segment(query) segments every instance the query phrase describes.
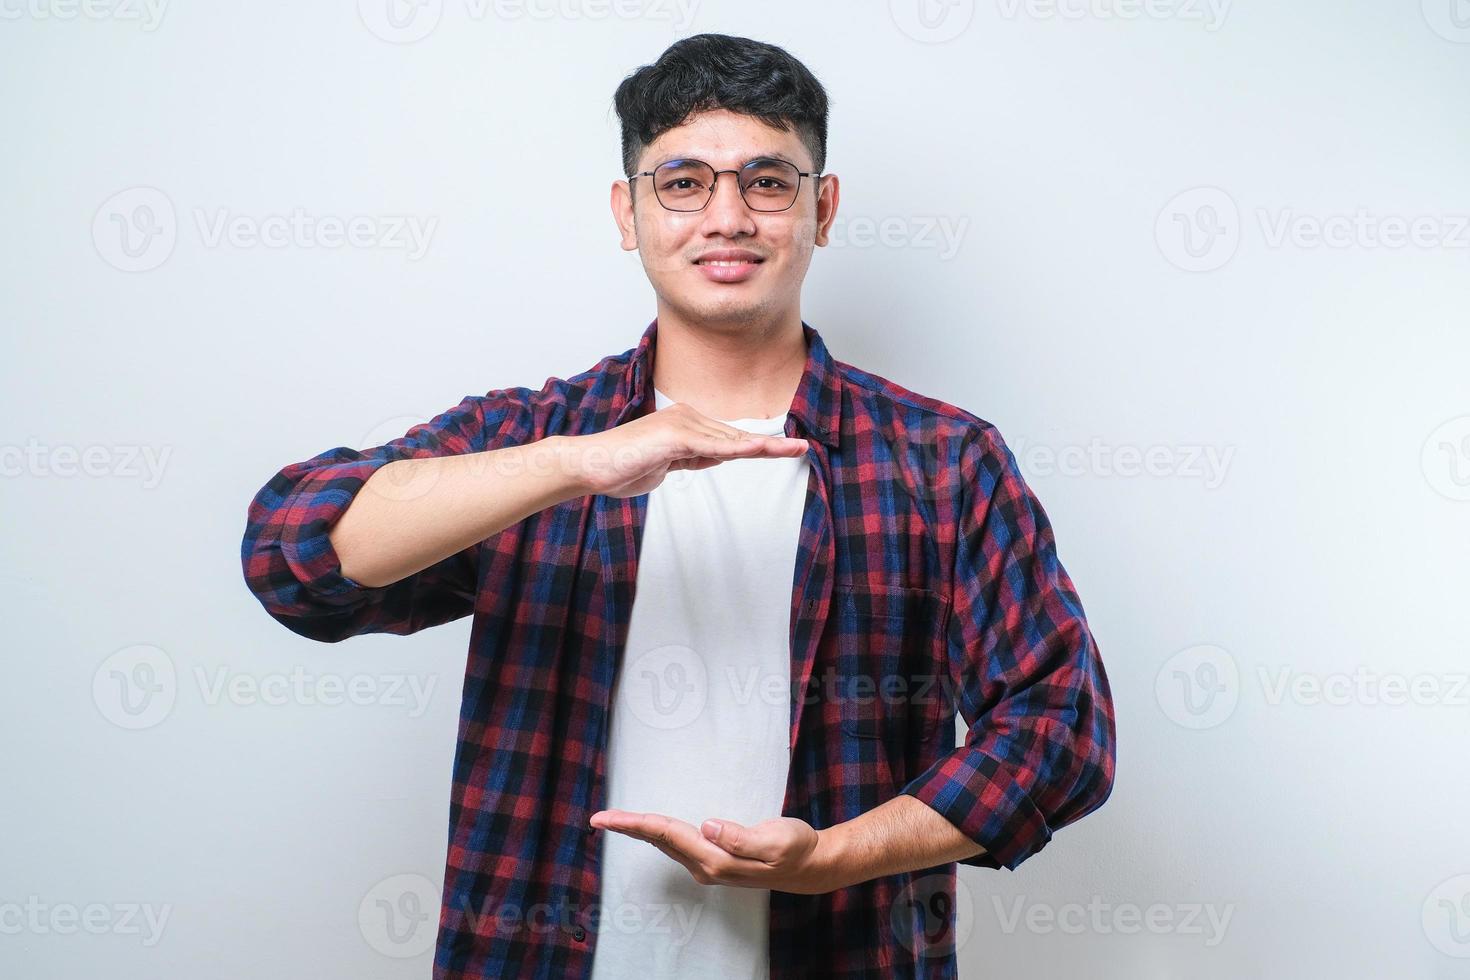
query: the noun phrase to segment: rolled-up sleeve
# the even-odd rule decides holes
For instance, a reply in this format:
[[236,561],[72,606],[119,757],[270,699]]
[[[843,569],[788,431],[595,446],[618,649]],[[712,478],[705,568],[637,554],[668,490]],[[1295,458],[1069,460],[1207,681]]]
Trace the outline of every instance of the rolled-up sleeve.
[[477,545],[456,553],[394,584],[367,587],[342,574],[340,561],[327,535],[362,487],[379,468],[399,459],[454,455],[478,451],[484,446],[487,415],[484,397],[467,396],[460,404],[381,446],[360,450],[338,447],[280,469],[259,491],[250,502],[240,556],[246,584],[270,615],[300,635],[330,643],[366,632],[409,633],[462,617],[472,611],[476,589]]
[[1100,807],[1111,793],[1115,764],[1115,723],[1108,680],[1080,600],[1059,558],[1050,522],[997,429],[987,424],[960,451],[961,504],[956,528],[951,608],[947,638],[950,677],[960,713],[968,729],[963,743],[900,789],[935,809],[986,850],[959,863],[1012,870],[1047,844],[1055,831]]

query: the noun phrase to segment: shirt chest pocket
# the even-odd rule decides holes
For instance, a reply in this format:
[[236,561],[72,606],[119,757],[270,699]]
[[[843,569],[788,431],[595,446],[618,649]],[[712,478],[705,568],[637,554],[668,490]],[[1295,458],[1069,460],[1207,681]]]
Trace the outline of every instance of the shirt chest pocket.
[[880,586],[837,583],[834,587],[834,604],[838,622],[836,696],[841,730],[846,738],[882,740],[895,762],[938,735],[946,718],[952,725],[953,713],[949,696],[945,642],[949,604],[946,597],[922,588],[884,585]]

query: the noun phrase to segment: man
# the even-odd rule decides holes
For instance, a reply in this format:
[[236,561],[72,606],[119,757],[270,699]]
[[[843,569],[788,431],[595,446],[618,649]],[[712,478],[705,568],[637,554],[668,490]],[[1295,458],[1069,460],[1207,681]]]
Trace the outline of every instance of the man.
[[[1045,516],[997,430],[981,418],[836,360],[800,312],[800,290],[814,246],[826,245],[839,200],[839,180],[824,170],[828,103],[819,81],[783,49],[742,38],[705,34],[679,41],[617,89],[626,179],[613,182],[612,207],[625,250],[637,249],[657,298],[657,316],[634,347],[569,378],[472,397],[386,445],[363,452],[339,448],[282,469],[253,500],[241,553],[247,582],[270,614],[300,635],[332,643],[365,632],[407,633],[474,615],[451,802],[449,847],[434,973],[435,977],[826,977],[954,975],[955,862],[1011,870],[1110,794],[1114,769],[1114,716],[1105,670]],[[956,709],[968,727],[963,746],[953,745]]]

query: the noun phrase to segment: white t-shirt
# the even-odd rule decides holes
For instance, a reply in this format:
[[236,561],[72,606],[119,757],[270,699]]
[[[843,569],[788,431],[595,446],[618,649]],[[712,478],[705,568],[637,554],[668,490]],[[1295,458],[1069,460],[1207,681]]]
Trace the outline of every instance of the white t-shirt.
[[[702,471],[673,471],[649,495],[627,642],[613,689],[606,764],[608,808],[667,814],[697,827],[707,818],[727,818],[747,826],[780,815],[789,765],[791,588],[810,468],[806,456],[793,458],[728,460]],[[697,883],[682,865],[650,843],[606,830],[602,847],[602,888],[592,974],[594,980],[677,978],[742,980],[768,977],[769,890]],[[721,420],[746,431],[782,435],[787,413],[772,418]],[[674,403],[655,388],[657,410]]]

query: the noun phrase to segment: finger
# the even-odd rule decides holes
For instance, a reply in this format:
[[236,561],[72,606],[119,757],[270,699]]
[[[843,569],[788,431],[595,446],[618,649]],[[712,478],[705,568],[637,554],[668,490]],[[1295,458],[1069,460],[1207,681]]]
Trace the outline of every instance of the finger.
[[806,440],[802,439],[751,434],[746,439],[720,439],[694,440],[691,450],[698,454],[723,459],[788,457],[802,455],[809,449]]
[[691,455],[696,455],[723,460],[746,457],[759,454],[762,449],[759,436],[746,439],[736,439],[719,436],[701,436],[691,440],[689,448]]
[[663,815],[651,814],[627,814],[606,825],[608,829],[652,845],[673,860],[681,864],[697,881],[705,872],[698,857],[685,852],[680,843],[674,840],[670,832],[673,821]]
[[607,828],[650,843],[685,866],[695,876],[707,873],[704,868],[718,868],[715,874],[723,883],[738,884],[757,881],[760,874],[770,870],[766,864],[733,856],[703,836],[700,830],[687,822],[656,813],[641,814],[624,811],[605,811]]
[[701,456],[691,456],[672,461],[669,465],[669,470],[700,470],[709,468],[723,461],[717,458]]
[[703,836],[731,855],[753,861],[772,863],[780,857],[780,844],[769,834],[769,828],[747,827],[726,819],[711,819],[705,821],[700,828]]

